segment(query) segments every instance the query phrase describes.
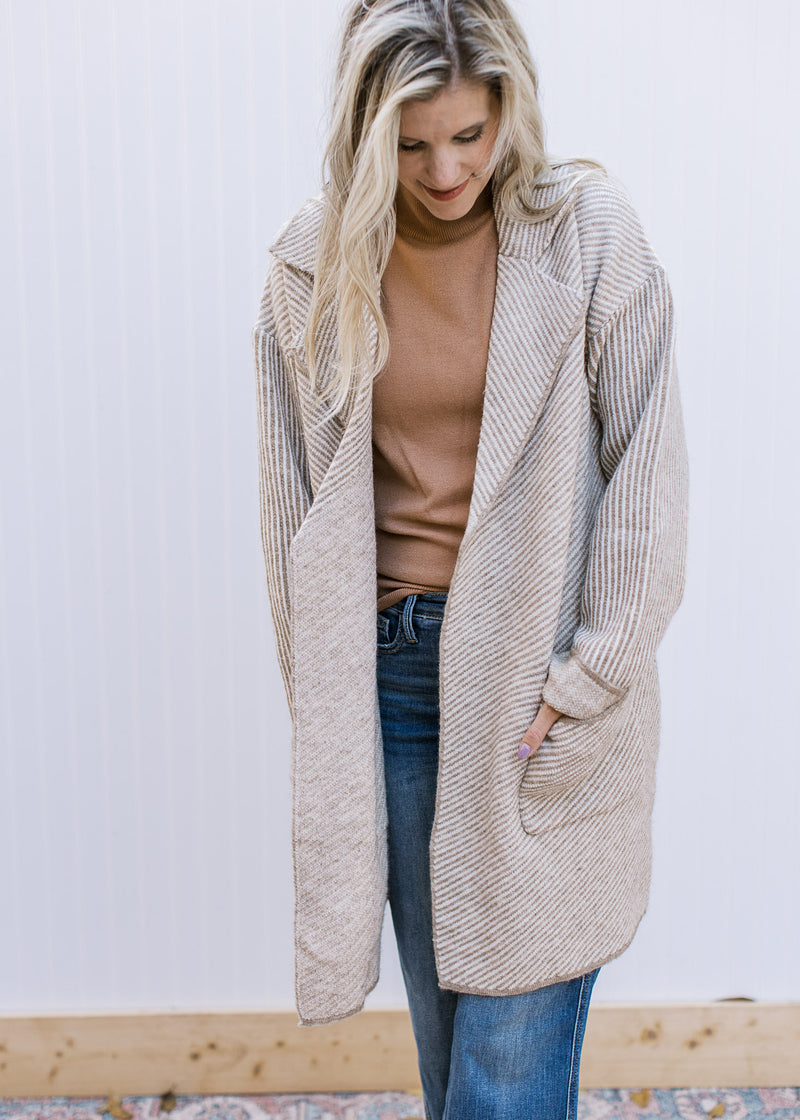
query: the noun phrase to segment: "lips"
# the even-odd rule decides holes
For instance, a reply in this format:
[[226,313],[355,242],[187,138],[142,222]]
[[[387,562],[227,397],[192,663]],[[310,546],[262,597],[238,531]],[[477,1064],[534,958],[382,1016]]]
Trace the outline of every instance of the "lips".
[[424,188],[436,201],[449,201],[458,197],[467,186],[469,179],[466,179],[462,184],[451,190],[447,191],[436,191],[422,183]]

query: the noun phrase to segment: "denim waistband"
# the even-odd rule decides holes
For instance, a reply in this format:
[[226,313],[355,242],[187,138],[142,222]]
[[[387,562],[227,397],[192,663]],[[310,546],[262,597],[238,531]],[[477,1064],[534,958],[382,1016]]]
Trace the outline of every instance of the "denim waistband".
[[421,613],[429,617],[443,618],[448,592],[427,592],[425,593],[412,593],[399,600],[381,611],[401,613],[409,622],[415,613]]

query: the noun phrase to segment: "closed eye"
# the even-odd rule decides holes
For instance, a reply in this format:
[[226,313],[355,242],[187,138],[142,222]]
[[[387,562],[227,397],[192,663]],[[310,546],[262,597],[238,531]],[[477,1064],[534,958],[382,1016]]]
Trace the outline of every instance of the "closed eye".
[[[475,142],[480,139],[483,134],[483,129],[482,127],[473,134],[467,137],[455,137],[454,142],[461,144],[467,144]],[[419,141],[412,145],[408,145],[401,143],[398,144],[400,150],[406,152],[411,152],[420,150],[424,144]]]

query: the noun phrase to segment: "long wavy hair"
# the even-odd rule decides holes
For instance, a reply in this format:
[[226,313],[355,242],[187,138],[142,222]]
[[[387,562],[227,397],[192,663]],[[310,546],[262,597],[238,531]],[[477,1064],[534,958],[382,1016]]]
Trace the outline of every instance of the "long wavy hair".
[[[522,27],[506,0],[351,0],[345,12],[335,76],[329,134],[322,165],[324,207],[316,253],[314,289],[305,330],[305,346],[312,389],[322,398],[330,398],[332,414],[339,412],[362,377],[374,376],[388,361],[389,339],[380,301],[380,282],[395,239],[395,198],[398,180],[398,140],[402,105],[411,99],[430,100],[455,80],[486,85],[499,100],[500,116],[495,144],[482,174],[494,167],[492,190],[502,212],[513,218],[536,223],[553,215],[579,180],[600,164],[592,159],[549,160],[545,150],[544,125],[538,101],[538,77]],[[329,384],[320,389],[317,374],[317,340],[322,318],[332,311],[338,339],[337,368]],[[548,206],[536,206],[536,193],[558,166],[572,163],[579,169],[562,194]],[[373,356],[369,348],[370,317],[377,328],[377,353]]]

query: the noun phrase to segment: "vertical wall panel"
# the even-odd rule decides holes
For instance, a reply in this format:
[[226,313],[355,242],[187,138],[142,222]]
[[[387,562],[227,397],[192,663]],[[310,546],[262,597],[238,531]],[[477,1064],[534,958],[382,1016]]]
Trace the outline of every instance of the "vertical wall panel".
[[[290,1007],[293,999],[288,719],[273,647],[258,523],[255,406],[250,337],[271,240],[283,220],[318,186],[339,3],[247,0],[5,0],[0,7],[0,361],[0,842],[5,871],[0,942],[0,1006],[9,1011],[122,1008]],[[653,0],[517,0],[539,69],[551,152],[598,157],[626,183],[672,281],[678,316],[678,355],[692,470],[690,573],[685,602],[660,651],[663,718],[651,904],[630,951],[600,973],[598,1000],[800,997],[794,937],[799,914],[792,883],[800,773],[795,705],[800,609],[793,568],[799,545],[795,422],[800,404],[793,328],[798,296],[798,155],[793,140],[799,10],[792,0],[657,3]],[[383,977],[369,1004],[402,1003],[402,982],[388,922]]]

